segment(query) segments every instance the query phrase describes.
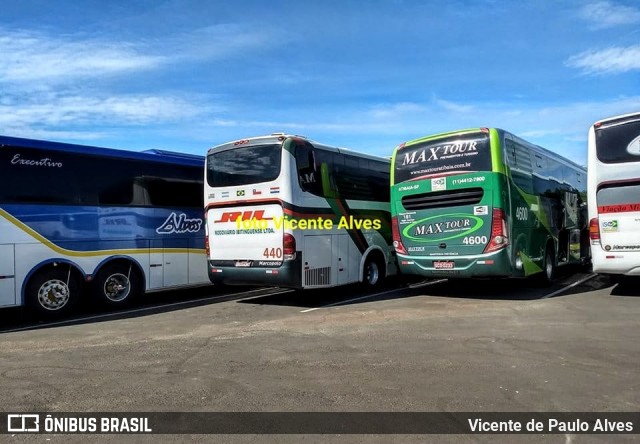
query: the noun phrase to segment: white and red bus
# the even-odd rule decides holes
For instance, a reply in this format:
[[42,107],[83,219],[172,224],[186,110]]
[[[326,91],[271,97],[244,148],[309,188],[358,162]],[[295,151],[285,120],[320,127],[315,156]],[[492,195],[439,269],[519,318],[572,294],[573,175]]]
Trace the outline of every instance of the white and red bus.
[[616,275],[640,275],[640,112],[605,119],[597,122],[590,128],[588,136],[588,201],[593,269],[596,273]]
[[213,283],[269,285],[293,288],[320,288],[359,282],[375,286],[386,276],[396,272],[395,257],[392,246],[390,221],[389,182],[390,160],[319,144],[302,137],[277,133],[272,135],[239,140],[211,148],[206,157],[204,191],[205,195],[206,243],[209,277]]

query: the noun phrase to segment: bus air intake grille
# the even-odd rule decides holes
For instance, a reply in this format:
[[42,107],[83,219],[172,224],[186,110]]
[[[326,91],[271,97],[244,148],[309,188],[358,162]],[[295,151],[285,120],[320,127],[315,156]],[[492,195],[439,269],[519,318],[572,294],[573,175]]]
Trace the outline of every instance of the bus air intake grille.
[[312,286],[329,285],[330,281],[331,267],[324,267],[320,268],[309,269],[305,270],[305,286]]
[[483,188],[468,188],[470,189],[450,190],[426,193],[404,196],[402,199],[402,205],[407,210],[413,210],[430,209],[469,205],[477,205],[483,198]]

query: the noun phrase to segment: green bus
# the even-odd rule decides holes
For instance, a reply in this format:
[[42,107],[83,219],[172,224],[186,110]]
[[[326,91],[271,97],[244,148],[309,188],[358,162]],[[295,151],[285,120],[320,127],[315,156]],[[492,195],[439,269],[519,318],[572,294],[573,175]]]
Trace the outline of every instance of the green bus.
[[400,272],[431,277],[460,278],[491,277],[525,277],[537,275],[546,283],[553,281],[558,266],[588,261],[590,253],[586,203],[587,173],[585,168],[544,148],[530,143],[504,130],[493,128],[475,128],[433,135],[401,144],[394,151],[392,159],[391,186],[392,234]]

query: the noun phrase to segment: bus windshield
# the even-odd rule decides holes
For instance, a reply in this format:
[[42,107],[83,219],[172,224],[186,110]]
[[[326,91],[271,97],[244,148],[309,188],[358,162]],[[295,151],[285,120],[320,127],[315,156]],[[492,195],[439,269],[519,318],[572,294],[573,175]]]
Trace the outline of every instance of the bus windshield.
[[281,166],[281,144],[270,144],[269,145],[247,146],[239,148],[235,148],[214,152],[208,155],[207,162],[207,181],[210,187],[222,187],[253,184],[272,181],[279,177]]
[[598,159],[602,162],[607,163],[613,163],[636,162],[640,161],[640,128],[640,119],[621,124],[607,125],[596,129],[595,133],[596,143],[596,151]]
[[417,180],[431,176],[454,173],[458,174],[479,171],[491,171],[492,164],[490,151],[489,134],[480,132],[460,135],[432,140],[398,149],[397,157],[395,161],[395,183]]

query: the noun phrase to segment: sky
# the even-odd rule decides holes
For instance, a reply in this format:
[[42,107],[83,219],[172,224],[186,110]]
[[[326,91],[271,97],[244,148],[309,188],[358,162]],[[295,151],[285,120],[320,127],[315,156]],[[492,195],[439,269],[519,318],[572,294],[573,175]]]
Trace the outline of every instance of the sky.
[[585,165],[588,127],[599,119],[640,110],[640,3],[636,0],[422,0],[268,0],[225,1],[211,0],[22,0],[2,3],[0,22],[0,134],[140,151],[155,148],[205,155],[208,148],[229,141],[278,132],[298,134],[322,143],[388,157],[401,142],[437,133],[473,127],[499,127]]

